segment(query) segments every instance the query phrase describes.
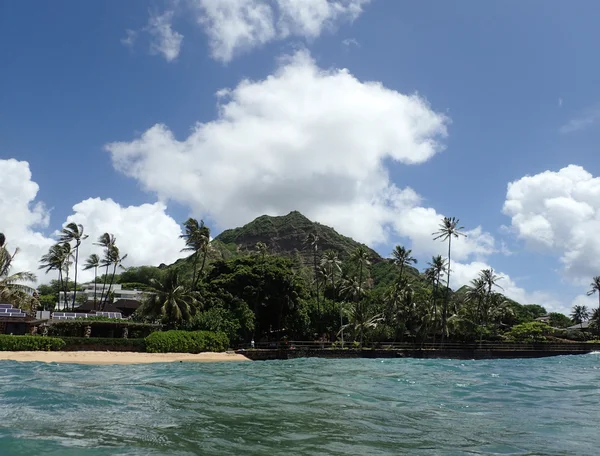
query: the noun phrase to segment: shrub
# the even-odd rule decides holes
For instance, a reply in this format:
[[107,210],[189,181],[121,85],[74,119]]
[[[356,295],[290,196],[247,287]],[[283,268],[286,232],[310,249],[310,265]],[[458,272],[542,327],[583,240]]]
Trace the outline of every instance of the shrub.
[[192,331],[173,330],[164,332],[155,332],[151,334],[145,339],[146,347],[146,351],[152,353],[197,353],[209,351],[214,352],[218,352],[225,351],[229,345],[229,341],[225,333],[221,332],[199,331]]
[[92,330],[92,337],[111,337],[115,336],[120,338],[124,327],[129,329],[129,337],[133,339],[138,338],[143,338],[159,328],[156,325],[144,323],[138,323],[125,320],[105,319],[105,317],[93,317],[89,319],[79,319],[60,321],[53,321],[49,326],[49,335],[61,337],[83,337],[87,326],[91,326]]
[[508,339],[520,342],[541,342],[546,341],[546,336],[549,336],[553,334],[553,329],[545,323],[539,322],[528,322],[513,326],[509,332],[506,335]]
[[0,335],[0,351],[53,351],[60,350],[65,346],[65,342],[59,338],[36,336],[24,336]]
[[571,340],[576,341],[586,341],[587,337],[586,333],[584,331],[568,329],[560,329],[554,331],[554,336],[559,338]]
[[145,340],[132,338],[131,339],[117,338],[98,338],[92,337],[88,338],[80,337],[60,337],[66,344],[63,350],[77,351],[77,350],[108,351],[129,351],[142,352],[146,351]]

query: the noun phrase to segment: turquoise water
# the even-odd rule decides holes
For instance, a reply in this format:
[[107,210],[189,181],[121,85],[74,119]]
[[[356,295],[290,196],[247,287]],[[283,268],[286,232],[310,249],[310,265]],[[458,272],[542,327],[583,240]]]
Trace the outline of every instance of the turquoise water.
[[381,360],[339,360],[305,359],[289,361],[242,363],[163,364],[128,366],[89,366],[0,362],[0,456],[25,455],[328,455],[458,454],[600,455],[600,354],[526,360],[429,360],[407,359]]

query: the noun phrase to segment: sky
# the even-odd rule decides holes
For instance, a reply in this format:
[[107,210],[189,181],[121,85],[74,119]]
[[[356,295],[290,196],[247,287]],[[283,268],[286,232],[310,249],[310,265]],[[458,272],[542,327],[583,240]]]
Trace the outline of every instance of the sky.
[[[597,83],[598,1],[548,2],[543,0],[491,2],[464,0],[459,2],[374,0],[119,0],[42,2],[0,2],[0,230],[6,234],[10,248],[20,247],[14,269],[37,271],[39,258],[56,241],[56,232],[67,222],[81,223],[90,237],[82,246],[83,257],[98,251],[92,241],[105,231],[114,234],[129,266],[170,263],[182,256],[181,223],[190,216],[206,221],[213,233],[245,224],[261,214],[284,215],[294,210],[369,245],[386,257],[397,243],[412,249],[422,270],[434,254],[445,254],[446,246],[432,237],[444,216],[457,217],[467,236],[453,243],[452,287],[468,284],[482,268],[494,267],[506,295],[520,302],[542,304],[550,311],[568,312],[575,303],[597,307],[597,297],[586,296],[592,277],[600,274],[600,163],[597,148],[600,138],[600,87]],[[40,272],[39,282],[50,280]]]

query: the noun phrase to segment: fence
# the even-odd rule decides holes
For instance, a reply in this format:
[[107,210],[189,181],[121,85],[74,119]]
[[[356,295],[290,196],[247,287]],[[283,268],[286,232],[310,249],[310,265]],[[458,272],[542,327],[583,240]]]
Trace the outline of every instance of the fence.
[[[503,343],[493,342],[471,343],[447,342],[442,345],[438,343],[422,343],[379,342],[372,344],[364,344],[362,349],[391,350],[442,350],[449,351],[453,350],[500,351],[535,351],[578,352],[587,353],[593,351],[600,350],[600,344],[582,343],[560,343],[550,342],[528,343]],[[342,349],[341,342],[299,341],[274,342],[256,342],[253,347],[249,344],[245,344],[239,348],[250,349],[288,349],[305,350],[328,349]],[[349,342],[344,344],[345,349],[362,348],[357,343]]]

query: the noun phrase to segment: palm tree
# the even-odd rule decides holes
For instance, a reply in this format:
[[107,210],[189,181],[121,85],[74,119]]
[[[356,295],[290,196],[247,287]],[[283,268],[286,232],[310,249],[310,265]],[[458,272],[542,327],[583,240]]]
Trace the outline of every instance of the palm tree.
[[318,268],[318,250],[319,236],[316,231],[315,231],[308,234],[305,239],[305,245],[309,247],[312,250],[313,254],[314,280],[315,282],[315,293],[317,304],[318,316],[319,314],[319,321],[321,316],[320,303],[320,289],[319,285]]
[[599,304],[598,308],[600,309],[600,276],[595,276],[592,281],[590,285],[591,289],[587,292],[587,295],[590,296],[596,293],[598,293]]
[[590,316],[590,313],[588,309],[585,305],[574,305],[571,315],[571,318],[576,324],[580,324],[580,328],[583,329],[583,322],[588,320]]
[[342,262],[340,261],[336,252],[331,250],[327,250],[321,259],[320,265],[323,269],[324,267],[326,279],[330,281],[332,289],[333,294],[333,298],[335,301],[336,280],[336,276],[341,273],[341,266]]
[[413,264],[417,264],[417,259],[411,256],[413,250],[411,250],[399,245],[397,245],[392,253],[393,258],[393,262],[400,267],[399,281],[401,281],[403,276],[404,267]]
[[364,247],[358,246],[352,253],[350,258],[352,262],[354,262],[358,267],[358,282],[362,287],[363,281],[364,269],[370,265],[369,257],[368,253]]
[[97,298],[96,300],[97,294],[97,271],[100,264],[100,257],[96,254],[91,254],[86,261],[83,269],[85,270],[94,269],[94,309],[97,310]]
[[67,302],[68,274],[66,285],[65,284],[64,275],[65,271],[68,267],[70,250],[66,248],[64,244],[58,243],[50,247],[48,253],[47,253],[41,257],[39,269],[44,269],[46,274],[51,271],[58,271],[59,288],[58,299],[60,303],[60,294],[64,294],[65,307]]
[[199,306],[197,294],[185,285],[180,279],[176,270],[169,270],[163,280],[151,279],[152,290],[150,290],[153,294],[147,298],[140,308],[140,313],[145,316],[154,319],[160,318],[165,319],[170,323],[176,325],[188,321],[196,312]]
[[3,234],[0,239],[0,302],[12,304],[19,308],[23,308],[27,304],[32,302],[32,296],[35,291],[32,287],[25,285],[24,282],[36,282],[36,276],[30,272],[21,272],[11,273],[11,267],[13,260],[19,251],[18,247],[11,256],[5,246],[5,238]]
[[461,236],[467,237],[461,230],[465,228],[459,225],[459,220],[454,217],[444,217],[438,231],[431,234],[434,236],[434,240],[448,241],[448,259],[447,276],[446,293],[442,316],[442,336],[441,343],[443,347],[446,330],[447,311],[449,302],[449,295],[450,289],[449,285],[450,281],[451,263],[451,242],[452,238],[458,238]]
[[103,309],[109,296],[114,280],[117,268],[124,269],[122,265],[123,260],[127,259],[127,254],[121,256],[119,249],[116,245],[113,244],[110,249],[107,259],[113,267],[112,275],[110,281],[108,290],[105,297],[105,301],[101,303],[102,309]]
[[382,314],[370,315],[365,308],[357,303],[354,304],[349,313],[349,323],[342,327],[341,331],[346,328],[352,328],[355,332],[359,330],[359,341],[361,348],[363,344],[365,330],[376,328],[379,323],[384,320]]
[[[428,274],[429,280],[433,285],[432,310],[431,321],[435,324],[437,315],[437,301],[439,294],[439,286],[441,282],[441,279],[447,270],[446,260],[440,255],[432,256],[431,262],[428,262],[429,267],[426,271]],[[433,342],[435,343],[436,328],[434,325],[434,333]]]
[[[209,243],[210,243],[210,229],[205,225],[203,219],[199,222],[195,219],[189,218],[184,224],[186,232],[179,237],[185,239],[186,247],[181,251],[193,251],[194,258],[193,263],[192,289],[196,289],[199,280],[202,275],[205,266]],[[197,271],[199,252],[203,252],[203,256],[201,266],[199,271]]]
[[109,233],[104,233],[99,237],[97,242],[93,244],[103,247],[104,251],[104,255],[100,263],[100,267],[106,267],[105,271],[101,295],[100,300],[102,306],[105,299],[106,287],[108,279],[108,274],[109,268],[111,264],[111,252],[112,246],[114,246],[116,242],[115,236]]
[[79,250],[82,240],[88,239],[88,235],[84,235],[84,230],[83,225],[71,222],[62,229],[61,234],[59,241],[70,245],[71,241],[75,241],[75,260],[74,283],[74,292],[72,304],[73,310],[76,302],[77,286],[78,262],[78,256]]

